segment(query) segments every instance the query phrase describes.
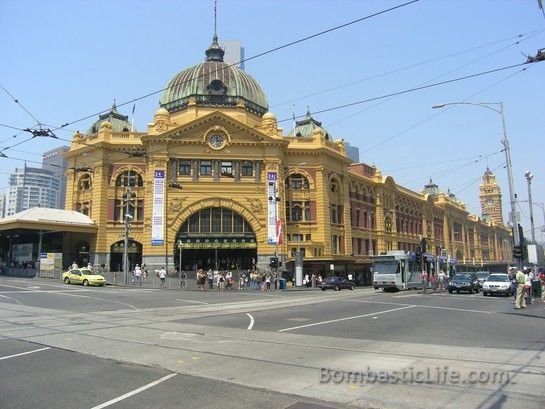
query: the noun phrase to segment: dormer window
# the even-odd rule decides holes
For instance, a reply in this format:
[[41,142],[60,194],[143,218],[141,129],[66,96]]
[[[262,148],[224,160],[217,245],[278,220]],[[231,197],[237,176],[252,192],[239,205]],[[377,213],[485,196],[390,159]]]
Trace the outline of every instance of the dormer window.
[[209,94],[216,95],[225,95],[227,90],[227,88],[221,80],[217,79],[216,79],[212,81],[211,81],[207,88],[209,93]]

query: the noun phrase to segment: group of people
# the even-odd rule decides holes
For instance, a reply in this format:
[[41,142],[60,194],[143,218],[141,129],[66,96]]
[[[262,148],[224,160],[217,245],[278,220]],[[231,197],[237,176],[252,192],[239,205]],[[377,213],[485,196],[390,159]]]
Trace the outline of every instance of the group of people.
[[233,289],[234,278],[231,270],[223,271],[209,269],[206,273],[203,269],[198,269],[197,274],[197,283],[201,291],[206,291],[209,289],[214,289],[214,286],[219,291],[223,291],[226,289]]
[[509,279],[511,280],[515,302],[515,309],[526,308],[527,304],[531,304],[535,294],[534,293],[532,283],[537,279],[541,288],[541,302],[545,302],[545,270],[540,267],[537,273],[537,277],[532,269],[525,268],[521,270],[514,267],[510,267],[509,272]]
[[[308,272],[307,274],[304,275],[302,282],[303,286],[315,288],[316,286],[321,284],[323,280],[321,273],[317,275],[313,273],[309,276]],[[351,282],[351,278],[347,278],[350,280]]]
[[[218,291],[233,290],[237,281],[231,270],[215,270],[209,269],[207,272],[202,269],[197,269],[197,284],[201,291],[213,290],[214,288]],[[271,291],[272,288],[277,289],[279,288],[278,284],[279,282],[277,273],[261,273],[256,270],[241,272],[238,276],[238,289],[243,290],[250,288],[265,291]]]

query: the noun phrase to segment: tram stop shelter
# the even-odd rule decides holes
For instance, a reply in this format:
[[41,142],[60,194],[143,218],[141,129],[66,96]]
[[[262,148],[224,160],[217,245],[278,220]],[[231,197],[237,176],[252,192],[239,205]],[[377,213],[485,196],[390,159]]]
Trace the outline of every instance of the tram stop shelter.
[[0,274],[4,275],[27,276],[38,276],[40,256],[43,253],[62,253],[63,268],[75,262],[79,265],[86,265],[89,261],[89,250],[95,244],[98,227],[90,217],[78,212],[70,210],[35,207],[10,216],[0,219]]

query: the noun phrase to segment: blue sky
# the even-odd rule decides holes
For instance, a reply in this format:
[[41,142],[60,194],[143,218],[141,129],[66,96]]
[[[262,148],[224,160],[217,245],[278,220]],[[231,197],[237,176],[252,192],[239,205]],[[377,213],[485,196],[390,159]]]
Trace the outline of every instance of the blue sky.
[[[0,83],[41,122],[53,126],[93,116],[56,133],[68,140],[74,130],[87,131],[99,111],[109,108],[115,98],[119,104],[162,89],[178,71],[201,62],[213,35],[213,1],[71,0],[0,0]],[[313,112],[518,64],[545,46],[545,20],[536,0],[421,0],[415,3],[246,62],[246,70],[262,85],[271,109],[282,123],[286,134],[290,130],[293,105],[297,116],[304,115],[308,107]],[[360,161],[375,165],[401,185],[419,192],[431,177],[445,192],[448,188],[468,206],[469,213],[480,214],[478,195],[480,179],[487,166],[495,172],[503,192],[504,219],[509,213],[509,200],[500,114],[477,106],[459,105],[438,111],[430,107],[444,102],[504,102],[507,133],[511,143],[515,190],[520,201],[528,200],[525,170],[533,171],[533,202],[545,202],[545,153],[543,133],[545,63],[537,63],[374,101],[314,115],[335,138],[341,138],[360,148]],[[218,4],[218,34],[221,39],[240,39],[248,57],[344,23],[399,5],[404,0],[220,0]],[[0,125],[0,150],[9,157],[41,161],[41,153],[65,142],[39,138],[13,147],[29,135]],[[0,123],[18,128],[33,127],[35,120],[0,89]],[[145,130],[156,109],[161,92],[137,102],[134,121],[138,130]],[[1,158],[0,189],[8,186],[9,173],[24,161]],[[529,203],[519,205],[520,218],[529,237]],[[544,224],[541,208],[533,208],[536,227]],[[132,102],[119,110],[130,115]]]

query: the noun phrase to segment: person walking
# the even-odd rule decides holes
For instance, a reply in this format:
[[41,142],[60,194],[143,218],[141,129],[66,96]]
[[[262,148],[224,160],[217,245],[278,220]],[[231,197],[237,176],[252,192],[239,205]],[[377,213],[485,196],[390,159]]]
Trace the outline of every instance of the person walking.
[[516,277],[517,286],[516,290],[516,294],[515,309],[526,308],[525,291],[525,285],[526,277],[524,273],[520,270],[517,270]]
[[211,268],[207,272],[208,288],[212,290],[213,288],[214,274]]
[[508,274],[508,277],[511,283],[511,293],[513,294],[514,300],[516,303],[517,291],[517,282],[516,277],[517,269],[514,267],[510,267]]
[[167,273],[164,267],[163,267],[159,270],[160,286],[162,288],[166,287],[165,286],[165,282]]
[[142,272],[140,266],[137,264],[135,267],[134,272],[134,276],[135,282],[132,284],[139,284],[141,287],[142,282],[141,280]]
[[526,304],[532,304],[532,275],[534,275],[530,272],[532,271],[526,270],[525,275],[525,282],[524,286],[526,294]]
[[541,285],[541,302],[545,302],[545,271],[543,268],[539,268],[538,277],[538,279]]

